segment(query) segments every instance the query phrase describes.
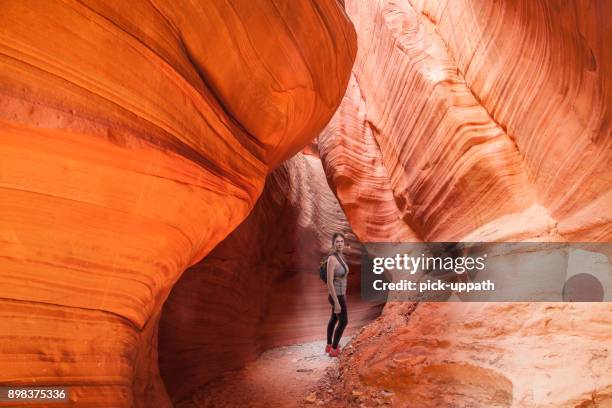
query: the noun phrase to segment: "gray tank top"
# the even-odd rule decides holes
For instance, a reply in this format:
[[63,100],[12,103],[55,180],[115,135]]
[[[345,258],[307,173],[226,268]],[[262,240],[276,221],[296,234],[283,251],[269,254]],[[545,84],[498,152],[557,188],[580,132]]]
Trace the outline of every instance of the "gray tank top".
[[333,285],[338,296],[346,294],[347,286],[347,281],[348,269],[343,266],[345,264],[343,261],[339,261],[338,258],[333,255],[336,261],[334,269]]

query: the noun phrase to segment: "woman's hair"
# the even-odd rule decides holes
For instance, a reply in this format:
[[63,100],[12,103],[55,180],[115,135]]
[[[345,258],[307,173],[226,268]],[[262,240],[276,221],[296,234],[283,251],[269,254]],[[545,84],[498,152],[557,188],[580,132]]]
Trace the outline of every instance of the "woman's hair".
[[340,232],[337,232],[332,235],[331,244],[331,248],[330,253],[331,255],[334,251],[335,253],[335,241],[337,237],[341,237],[344,239],[346,239],[344,234]]

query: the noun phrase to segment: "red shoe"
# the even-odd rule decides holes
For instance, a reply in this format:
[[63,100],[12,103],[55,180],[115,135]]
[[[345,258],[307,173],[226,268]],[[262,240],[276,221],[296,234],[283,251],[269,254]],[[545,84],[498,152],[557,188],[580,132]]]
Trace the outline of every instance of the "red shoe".
[[329,356],[332,357],[338,357],[340,353],[340,348],[339,346],[336,348],[331,348],[330,353],[329,351]]
[[331,344],[327,344],[325,348],[325,353],[329,353],[332,348],[332,345]]

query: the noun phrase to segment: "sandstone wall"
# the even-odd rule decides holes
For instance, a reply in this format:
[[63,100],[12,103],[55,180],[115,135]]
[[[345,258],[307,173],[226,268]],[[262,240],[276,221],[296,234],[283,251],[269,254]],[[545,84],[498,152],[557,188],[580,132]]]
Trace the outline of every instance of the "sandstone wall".
[[73,399],[81,406],[165,406],[169,404],[157,367],[157,327],[161,306],[180,274],[210,251],[246,217],[261,192],[266,173],[309,142],[329,120],[344,92],[355,53],[354,30],[337,2],[231,2],[222,0],[188,3],[155,0],[151,2],[45,1],[1,2],[0,7],[0,265],[0,384],[70,385]]
[[[357,30],[359,49],[353,72],[358,90],[351,86],[338,113],[324,132],[319,144],[326,169],[343,203],[356,203],[363,197],[368,203],[344,206],[352,223],[352,213],[372,205],[372,200],[385,201],[387,219],[371,219],[372,228],[359,236],[363,241],[376,236],[378,227],[392,229],[381,234],[433,241],[458,240],[508,240],[538,237],[548,240],[609,240],[610,230],[612,140],[610,136],[609,79],[610,56],[602,44],[609,30],[604,22],[609,11],[601,1],[563,7],[532,1],[506,1],[492,4],[473,1],[445,2],[371,1],[347,3],[347,11]],[[356,161],[367,150],[368,160]]]
[[[363,241],[608,241],[612,236],[612,139],[610,135],[610,54],[604,44],[610,36],[610,9],[604,1],[573,1],[562,4],[542,1],[408,1],[376,0],[345,2],[358,34],[358,53],[349,89],[336,115],[319,138],[318,145],[328,177],[358,238]],[[585,407],[610,405],[612,361],[609,352],[612,309],[606,304],[442,304],[387,304],[382,318],[361,332],[343,363],[345,398],[354,399],[352,391],[360,386],[391,390],[396,405],[441,406]]]

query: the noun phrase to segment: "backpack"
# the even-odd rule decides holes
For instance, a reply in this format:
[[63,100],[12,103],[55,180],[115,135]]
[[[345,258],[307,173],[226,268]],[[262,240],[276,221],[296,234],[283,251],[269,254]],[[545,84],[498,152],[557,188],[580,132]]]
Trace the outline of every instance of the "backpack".
[[[320,264],[319,269],[319,276],[322,281],[326,284],[327,284],[327,262],[329,258],[332,255],[328,255],[323,258]],[[336,254],[333,254],[338,260],[340,262]]]
[[327,264],[328,256],[325,256],[320,263],[319,270],[319,276],[322,281],[326,284],[327,284]]

